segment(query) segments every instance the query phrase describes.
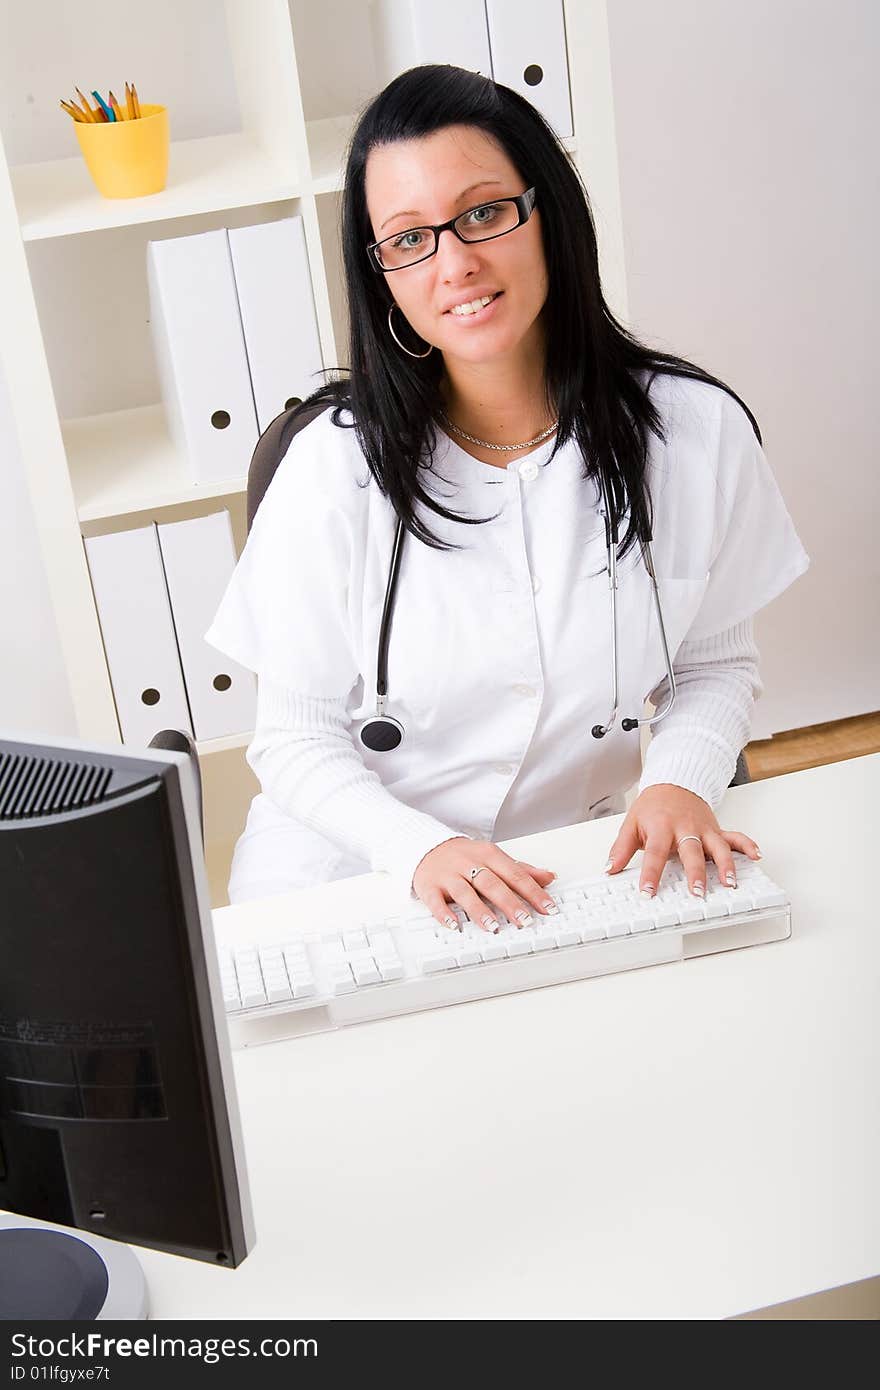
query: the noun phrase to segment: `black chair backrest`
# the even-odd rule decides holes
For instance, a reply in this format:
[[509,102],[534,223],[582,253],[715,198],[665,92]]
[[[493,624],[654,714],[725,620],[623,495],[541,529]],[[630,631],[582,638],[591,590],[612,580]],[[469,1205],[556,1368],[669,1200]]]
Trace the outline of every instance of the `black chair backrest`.
[[322,399],[303,410],[299,404],[291,406],[277,416],[267,427],[258,439],[248,471],[247,494],[247,530],[250,531],[256,512],[281,460],[285,455],[292,438],[332,404]]

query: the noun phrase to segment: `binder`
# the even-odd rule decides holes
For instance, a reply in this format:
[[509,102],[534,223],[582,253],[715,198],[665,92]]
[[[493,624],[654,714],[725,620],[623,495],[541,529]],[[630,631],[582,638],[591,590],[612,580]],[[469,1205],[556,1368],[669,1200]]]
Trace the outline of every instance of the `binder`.
[[258,434],[256,417],[226,229],[147,243],[147,260],[151,330],[170,433],[195,483],[245,477]]
[[511,4],[509,0],[485,0],[493,80],[514,89],[539,109],[560,137],[572,137],[573,129],[563,7],[563,0],[547,0],[539,6]]
[[454,65],[492,77],[484,0],[445,0],[441,5],[435,0],[377,0],[372,9],[373,39],[379,85],[384,85],[409,67],[427,63]]
[[84,543],[123,741],[145,747],[161,729],[174,728],[193,734],[155,525],[86,539]]
[[303,222],[299,215],[263,224],[227,230],[257,419],[261,433],[293,398],[303,399],[322,384],[322,359]]
[[195,737],[200,741],[253,730],[256,716],[256,682],[253,674],[206,643],[203,636],[212,622],[236,563],[236,558],[229,514],[224,510],[205,516],[158,526],[158,535],[171,609]]

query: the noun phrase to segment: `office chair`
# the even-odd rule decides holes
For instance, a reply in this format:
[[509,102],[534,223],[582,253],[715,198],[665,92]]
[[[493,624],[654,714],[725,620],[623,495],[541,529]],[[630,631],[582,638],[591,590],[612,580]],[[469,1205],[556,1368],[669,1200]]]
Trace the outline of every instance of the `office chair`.
[[177,729],[167,729],[158,732],[152,739],[148,746],[158,750],[169,750],[188,754],[193,771],[196,785],[198,817],[204,847],[204,830],[203,799],[200,766],[195,742],[189,734]]
[[[247,527],[249,532],[256,512],[272,478],[294,435],[330,406],[325,401],[318,401],[297,415],[297,405],[291,406],[276,417],[269,425],[260,437],[255,448],[248,474],[247,491]],[[751,779],[747,767],[744,751],[740,751],[731,786],[748,783]]]

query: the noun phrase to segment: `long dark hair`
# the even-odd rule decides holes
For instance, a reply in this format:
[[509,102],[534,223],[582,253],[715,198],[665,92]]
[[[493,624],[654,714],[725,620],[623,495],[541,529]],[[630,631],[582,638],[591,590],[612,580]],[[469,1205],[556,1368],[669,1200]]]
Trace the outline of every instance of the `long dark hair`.
[[[645,476],[649,429],[666,441],[661,416],[648,395],[653,376],[664,373],[703,381],[726,391],[743,406],[761,443],[760,431],[752,413],[731,388],[691,362],[640,344],[614,317],[604,300],[600,283],[596,235],[587,191],[565,148],[540,112],[511,88],[455,66],[429,64],[411,68],[394,79],[360,114],[347,150],[341,228],[349,317],[349,365],[346,375],[321,385],[303,404],[334,403],[333,423],[341,425],[340,411],[349,410],[369,470],[412,536],[439,549],[457,548],[436,538],[417,513],[415,502],[446,518],[479,525],[482,521],[447,510],[424,486],[424,469],[431,469],[441,402],[442,355],[438,350],[420,360],[402,353],[389,337],[387,316],[392,297],[385,277],[372,270],[365,248],[374,239],[365,196],[366,162],[372,147],[422,137],[452,125],[477,126],[504,149],[528,187],[536,186],[549,288],[543,311],[546,325],[545,393],[548,412],[559,417],[551,458],[573,435],[585,463],[584,478],[603,475],[615,524],[621,525],[629,507],[629,524],[622,538],[621,558],[639,538],[650,538],[653,516]],[[413,352],[424,349],[399,316],[399,333],[413,338]],[[644,384],[636,375],[651,374]]]

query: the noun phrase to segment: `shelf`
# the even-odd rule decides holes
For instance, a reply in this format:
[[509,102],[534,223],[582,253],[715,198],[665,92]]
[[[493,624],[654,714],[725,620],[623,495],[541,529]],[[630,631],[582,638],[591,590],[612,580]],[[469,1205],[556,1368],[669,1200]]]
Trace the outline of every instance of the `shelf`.
[[352,133],[356,117],[349,115],[310,121],[306,124],[312,174],[310,191],[315,194],[340,190],[343,186],[344,172],[343,161],[348,142]]
[[81,156],[18,166],[10,170],[22,237],[25,242],[204,213],[295,198],[301,195],[300,181],[274,161],[252,140],[240,133],[171,143],[168,183],[163,192],[131,199],[106,199],[96,191]]
[[245,492],[247,484],[246,471],[241,477],[197,484],[192,481],[185,463],[172,442],[161,404],[62,421],[62,430],[80,522],[94,521],[167,506],[184,504]]
[[196,745],[198,756],[203,756],[247,747],[253,739],[253,730],[213,739],[197,741]]

